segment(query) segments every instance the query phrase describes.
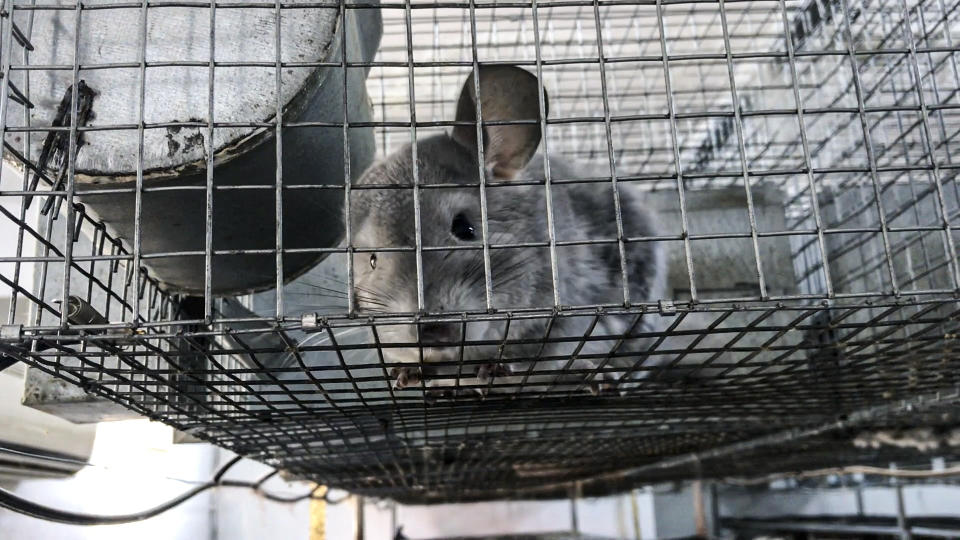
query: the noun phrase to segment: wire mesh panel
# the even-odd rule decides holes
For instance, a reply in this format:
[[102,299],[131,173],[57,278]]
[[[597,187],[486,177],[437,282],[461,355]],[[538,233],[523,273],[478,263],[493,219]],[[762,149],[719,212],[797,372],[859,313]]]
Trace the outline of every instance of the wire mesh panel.
[[[903,459],[906,450],[855,447],[855,431],[916,423],[944,429],[955,423],[957,378],[957,217],[960,200],[953,146],[959,144],[958,6],[944,0],[780,1],[281,2],[120,2],[48,3],[5,0],[0,115],[4,141],[2,290],[9,301],[2,333],[2,353],[222,446],[324,484],[411,502],[554,495],[576,480],[595,493],[661,479],[757,474],[815,466]],[[120,26],[126,38],[106,37]]]

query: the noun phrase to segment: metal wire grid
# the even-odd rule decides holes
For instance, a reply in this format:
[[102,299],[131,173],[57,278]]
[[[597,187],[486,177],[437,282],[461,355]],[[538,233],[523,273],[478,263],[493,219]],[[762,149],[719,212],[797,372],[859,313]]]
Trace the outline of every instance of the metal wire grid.
[[[175,6],[209,10],[213,22],[219,9],[273,9],[279,19],[293,9],[383,10],[383,44],[375,62],[217,62],[213,46],[207,62],[148,62],[145,39],[137,63],[102,66],[29,64],[31,18],[49,9],[73,10],[76,29],[88,13],[109,9],[139,9],[142,38],[149,15],[166,4],[22,4],[7,0],[2,37],[5,80],[0,105],[6,159],[34,171],[52,190],[25,183],[18,189],[4,189],[4,216],[18,228],[16,251],[0,260],[11,300],[4,351],[141,412],[226,447],[327,484],[373,495],[432,501],[501,496],[635,466],[777,431],[827,422],[840,414],[956,386],[956,214],[959,205],[952,145],[956,145],[958,72],[953,33],[958,11],[946,2],[550,2],[351,5],[176,2]],[[519,64],[537,73],[551,100],[543,149],[592,165],[592,178],[550,178],[548,190],[584,182],[635,184],[649,192],[671,224],[656,239],[625,237],[622,242],[658,241],[669,246],[676,275],[665,302],[575,306],[530,306],[487,313],[397,313],[358,318],[351,312],[350,263],[344,248],[319,246],[312,251],[332,253],[319,280],[282,284],[284,240],[278,231],[275,250],[245,250],[276,258],[278,293],[218,301],[211,293],[212,259],[212,206],[207,207],[206,250],[188,255],[205,257],[205,293],[198,303],[166,293],[149,275],[150,260],[184,253],[143,253],[139,235],[121,242],[77,200],[84,188],[74,180],[76,134],[124,128],[142,140],[145,129],[192,126],[205,129],[212,145],[214,130],[238,125],[274,130],[277,156],[283,156],[283,130],[318,126],[281,120],[173,122],[78,126],[76,106],[68,126],[35,125],[29,104],[31,74],[69,68],[76,84],[83,70],[133,68],[139,72],[141,112],[147,71],[153,67],[207,67],[211,82],[218,67],[372,69],[368,87],[376,117],[369,125],[340,122],[346,140],[354,129],[373,127],[382,153],[450,126],[455,94],[475,63]],[[581,386],[490,383],[488,398],[430,402],[424,388],[395,391],[383,350],[411,344],[381,342],[384,326],[444,321],[467,325],[540,319],[547,330],[534,344],[557,343],[569,343],[567,357],[589,361]],[[753,473],[837,462],[836,443],[813,439],[799,456],[788,444],[773,447],[791,458],[754,457],[646,470],[613,487],[666,478]],[[587,380],[614,369],[606,366],[630,339],[653,339],[631,370],[650,376],[618,397],[586,397]],[[551,336],[551,320],[581,318],[591,330],[607,316],[662,319],[658,330],[620,335]],[[63,186],[32,164],[30,139],[58,129],[70,134]],[[704,223],[699,205],[727,188],[742,192],[735,218]],[[274,196],[280,232],[283,200],[302,189],[352,190],[358,186],[284,186],[279,165],[274,180],[259,187]],[[73,320],[57,301],[74,296],[103,318]],[[728,286],[714,268],[733,254],[745,280]],[[325,311],[308,295],[319,288],[339,291]],[[848,449],[843,462],[890,457]],[[210,147],[205,189],[209,201],[215,189]],[[138,201],[149,191],[140,168],[133,188]],[[39,216],[31,197],[59,201]],[[457,373],[471,372],[481,363],[460,356]],[[587,243],[617,243],[618,239],[589,238]],[[517,344],[504,333],[499,347]]]
[[[758,188],[776,184],[787,196],[784,204],[790,219],[781,230],[686,230],[693,251],[703,242],[752,240],[759,244],[794,235],[800,251],[821,239],[835,242],[841,257],[822,247],[800,272],[801,278],[822,272],[822,259],[838,259],[859,246],[871,250],[865,274],[891,262],[922,237],[926,253],[934,200],[927,156],[922,130],[931,125],[947,211],[956,207],[950,149],[957,132],[954,118],[956,82],[943,84],[954,70],[954,54],[923,58],[919,73],[936,83],[924,86],[933,120],[920,118],[910,57],[898,21],[899,4],[891,3],[854,11],[854,55],[849,55],[840,5],[811,3],[787,20],[794,20],[797,45],[788,49],[776,5],[733,4],[723,10],[710,3],[662,6],[672,90],[665,92],[656,5],[609,7],[595,25],[587,7],[554,8],[539,44],[544,83],[551,91],[552,118],[547,120],[548,148],[610,172],[603,106],[609,108],[612,147],[618,180],[656,189],[677,189],[671,130],[676,126],[678,162],[685,190],[714,189],[726,184],[743,188],[745,177]],[[480,61],[533,64],[538,48],[531,35],[529,10],[496,10],[490,21],[478,21],[477,54]],[[413,34],[425,36],[421,45],[425,62],[468,61],[472,50],[456,41],[469,43],[467,14],[440,12],[441,25],[428,34],[428,19]],[[418,85],[417,117],[440,122],[452,113],[450,100],[469,68],[445,70],[431,65],[428,85]],[[824,281],[824,276],[783,297],[796,300],[798,293],[845,296],[917,289],[910,276],[867,284],[857,275]],[[408,117],[404,69],[377,68],[371,95],[380,97],[382,119],[389,121]],[[916,9],[926,45],[919,50],[939,51],[941,42],[951,42],[948,17]],[[380,129],[381,147],[393,149],[409,140],[406,129]],[[406,55],[403,42],[391,47],[389,19],[382,56],[392,59]],[[914,273],[927,277],[952,259],[934,254],[930,266]],[[824,212],[812,206],[806,166],[810,165],[819,205],[830,205]],[[602,79],[596,59],[598,28],[606,49]],[[956,282],[945,270],[932,289],[952,290]],[[745,298],[720,297],[719,302],[767,298],[764,290]],[[851,200],[831,205],[834,189]],[[694,255],[691,274],[707,273]],[[851,75],[851,60],[862,74],[856,82]],[[673,100],[675,122],[670,122],[668,96]],[[682,233],[662,238],[685,243]],[[670,210],[680,211],[677,201],[665,201]],[[758,283],[767,281],[760,263]],[[861,118],[872,136],[863,137]],[[881,193],[879,212],[873,185]],[[728,22],[721,21],[720,13],[729,12]],[[855,96],[862,95],[862,115]],[[601,80],[610,87],[604,96]]]

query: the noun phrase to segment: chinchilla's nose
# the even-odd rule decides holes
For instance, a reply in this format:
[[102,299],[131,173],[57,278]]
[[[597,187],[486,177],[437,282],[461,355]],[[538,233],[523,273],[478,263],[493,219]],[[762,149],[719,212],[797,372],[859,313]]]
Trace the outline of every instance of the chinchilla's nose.
[[424,344],[448,344],[453,343],[459,340],[459,334],[458,325],[445,323],[425,323],[420,327],[421,342]]

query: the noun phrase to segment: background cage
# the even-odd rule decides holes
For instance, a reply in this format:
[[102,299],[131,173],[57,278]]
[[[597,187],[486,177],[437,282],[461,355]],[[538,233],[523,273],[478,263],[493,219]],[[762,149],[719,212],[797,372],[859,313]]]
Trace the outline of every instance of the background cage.
[[[910,459],[910,448],[854,446],[852,436],[872,429],[927,425],[945,431],[957,422],[957,214],[960,203],[953,152],[958,130],[958,10],[946,0],[802,1],[594,1],[346,3],[224,2],[47,3],[6,0],[3,21],[3,87],[0,99],[5,161],[44,180],[36,187],[5,170],[2,215],[17,241],[1,259],[0,279],[11,302],[2,331],[2,353],[186,432],[304,477],[362,494],[423,502],[557,495],[577,481],[586,493],[599,493],[662,479],[750,475],[818,466]],[[51,132],[78,133],[164,129],[179,124],[143,120],[124,126],[82,121],[78,106],[71,106],[69,123],[55,127],[30,99],[34,79],[51,70],[71,70],[75,105],[84,71],[123,68],[104,64],[34,65],[30,58],[46,44],[30,39],[35,19],[55,10],[78,28],[96,14],[132,9],[148,20],[164,8],[195,10],[262,10],[282,20],[305,10],[329,10],[337,17],[376,11],[382,18],[382,41],[374,61],[334,57],[326,68],[367,71],[370,121],[277,122],[275,114],[238,120],[265,131],[334,128],[344,148],[371,128],[380,155],[449,127],[462,80],[479,64],[516,64],[538,75],[551,100],[541,150],[583,162],[595,177],[552,179],[551,190],[577,181],[639,185],[657,211],[670,261],[667,297],[656,301],[584,306],[544,305],[486,312],[357,315],[347,305],[347,248],[321,244],[295,248],[284,243],[283,208],[301,192],[331,190],[343,195],[342,184],[284,185],[287,164],[247,187],[274,201],[275,246],[217,251],[209,239],[199,252],[149,253],[81,202],[84,186],[75,180],[76,158],[65,152],[62,183],[36,165],[36,144]],[[638,369],[650,358],[661,360],[642,383],[618,396],[592,396],[577,387],[503,387],[481,399],[432,399],[423,388],[394,389],[379,337],[383,325],[449,321],[463,325],[576,316],[588,322],[623,315],[663,321]],[[277,263],[276,289],[239,296],[214,296],[212,258],[246,254]],[[149,44],[139,44],[139,86],[153,68],[271,69],[279,89],[285,69],[318,67],[278,57],[271,61],[151,59]],[[206,260],[203,295],[185,297],[156,279],[154,261],[187,256]],[[546,335],[539,341],[569,340],[573,354],[595,363],[584,379],[597,376],[631,336],[587,335],[571,338]],[[322,264],[283,285],[286,254],[329,254]],[[228,130],[232,124],[205,116],[184,126]],[[603,354],[580,354],[587,343],[612,343]],[[129,192],[143,199],[151,189],[140,184]],[[943,442],[938,451],[955,456],[959,448]],[[461,359],[461,372],[477,368]]]

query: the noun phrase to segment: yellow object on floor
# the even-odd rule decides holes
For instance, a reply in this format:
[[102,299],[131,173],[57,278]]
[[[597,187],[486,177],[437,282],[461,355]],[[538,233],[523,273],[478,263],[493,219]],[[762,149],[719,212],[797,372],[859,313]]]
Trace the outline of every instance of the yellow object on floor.
[[[310,527],[309,540],[325,540],[326,502],[323,498],[316,498],[310,500]],[[318,486],[318,490],[315,490],[315,495],[320,496],[326,493],[327,488]]]

